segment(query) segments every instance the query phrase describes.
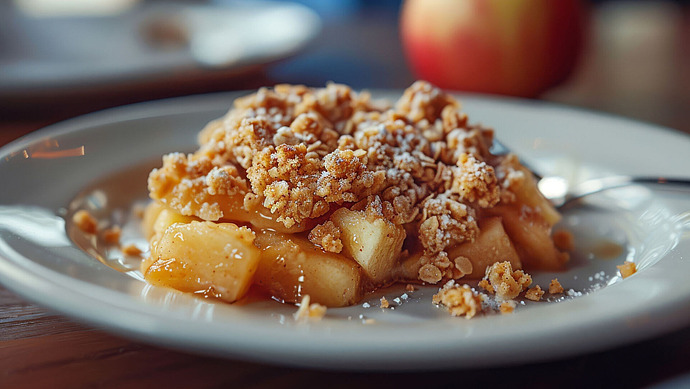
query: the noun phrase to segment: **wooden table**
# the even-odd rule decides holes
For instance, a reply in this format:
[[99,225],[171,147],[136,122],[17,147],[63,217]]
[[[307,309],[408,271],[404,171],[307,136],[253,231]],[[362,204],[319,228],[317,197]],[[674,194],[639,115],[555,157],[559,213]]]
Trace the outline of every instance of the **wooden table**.
[[[618,348],[550,362],[497,368],[415,373],[351,373],[305,370],[202,357],[152,346],[117,337],[75,322],[49,310],[32,304],[0,286],[0,387],[193,387],[308,387],[317,386],[340,387],[447,386],[490,387],[508,384],[520,387],[638,387],[665,382],[680,377],[686,388],[690,383],[690,326],[657,338]],[[687,9],[664,5],[641,10],[639,4],[598,7],[593,19],[590,44],[580,68],[570,81],[544,95],[543,99],[605,111],[657,123],[690,133],[690,14]],[[54,121],[102,107],[176,94],[170,90],[148,94],[137,88],[99,99],[73,95],[63,103],[64,109],[49,110],[49,100],[30,107],[14,105],[12,115],[0,116],[0,145]],[[239,83],[188,90],[176,89],[177,94],[268,84],[278,81],[297,82],[302,78],[292,62],[287,62],[245,79]],[[405,66],[398,46],[376,63],[389,72],[388,83],[372,86],[401,88],[412,78]],[[382,32],[379,24],[364,22],[356,28],[371,28],[395,39],[394,24]],[[320,75],[311,72],[309,82],[321,82],[335,76],[327,73]],[[335,39],[342,34],[337,26],[326,29],[323,35]],[[625,28],[631,23],[642,23],[643,28],[631,35]],[[29,113],[42,107],[50,113],[36,116]],[[358,83],[344,74],[338,81]],[[320,53],[318,45],[306,54]]]

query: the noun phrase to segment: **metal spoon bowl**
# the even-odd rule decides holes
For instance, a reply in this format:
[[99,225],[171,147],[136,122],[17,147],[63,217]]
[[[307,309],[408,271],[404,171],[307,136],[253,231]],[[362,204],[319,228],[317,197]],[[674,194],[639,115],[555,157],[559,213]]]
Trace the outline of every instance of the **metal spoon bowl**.
[[[574,201],[593,194],[608,190],[637,184],[646,185],[663,185],[686,191],[690,189],[690,178],[642,176],[618,175],[589,179],[585,181],[572,185],[564,177],[551,175],[543,176],[531,166],[521,160],[522,165],[528,168],[538,180],[538,187],[542,194],[554,204],[558,208],[563,208]],[[490,151],[495,155],[505,155],[511,152],[509,148],[496,139]]]

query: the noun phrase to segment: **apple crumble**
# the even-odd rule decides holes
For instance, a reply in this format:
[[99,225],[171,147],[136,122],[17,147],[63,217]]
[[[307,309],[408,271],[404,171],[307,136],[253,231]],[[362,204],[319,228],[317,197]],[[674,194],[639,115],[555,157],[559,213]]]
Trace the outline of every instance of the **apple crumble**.
[[[238,99],[226,115],[208,124],[198,135],[199,149],[191,154],[173,153],[163,156],[162,166],[149,173],[148,188],[152,202],[144,214],[144,229],[150,241],[151,255],[141,263],[145,279],[152,283],[217,297],[229,302],[241,299],[250,287],[257,287],[280,301],[298,303],[308,294],[312,301],[330,307],[357,304],[368,291],[397,282],[434,284],[461,279],[480,279],[487,273],[486,285],[499,299],[510,300],[530,285],[531,279],[520,268],[558,270],[569,258],[553,242],[551,229],[561,216],[539,192],[534,177],[514,155],[492,155],[493,130],[470,122],[457,101],[449,94],[425,82],[415,82],[393,105],[373,100],[367,92],[358,93],[343,85],[331,84],[317,90],[303,86],[277,85]],[[461,288],[450,291],[444,301],[469,318],[479,311],[477,300]],[[467,308],[456,307],[455,302],[462,300]]]

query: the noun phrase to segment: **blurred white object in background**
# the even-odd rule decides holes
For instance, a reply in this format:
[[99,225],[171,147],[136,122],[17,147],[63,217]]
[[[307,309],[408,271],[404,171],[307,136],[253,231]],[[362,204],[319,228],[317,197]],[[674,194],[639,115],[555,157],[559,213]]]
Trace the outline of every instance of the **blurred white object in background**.
[[106,16],[119,14],[132,8],[140,0],[13,0],[15,7],[28,16],[35,17],[61,17],[84,16]]
[[[287,2],[239,0],[197,4],[170,2],[142,2],[134,7],[136,0],[15,0],[27,9],[9,7],[0,2],[0,98],[39,93],[58,88],[100,87],[125,82],[181,82],[201,76],[227,79],[257,66],[266,65],[294,54],[317,36],[321,28],[320,18],[314,11],[300,4]],[[82,14],[69,14],[67,10],[81,8]],[[100,9],[95,4],[110,3]],[[34,17],[33,10],[44,17]]]
[[[306,41],[310,40],[320,28],[319,16],[305,8],[288,3],[276,3],[255,1],[251,3],[229,3],[230,7],[200,7],[189,11],[184,15],[186,24],[193,33],[190,37],[189,46],[192,56],[203,65],[217,67],[229,66],[247,59],[260,57],[266,53],[272,53],[276,57],[286,56],[298,49]],[[259,10],[255,7],[264,5]]]

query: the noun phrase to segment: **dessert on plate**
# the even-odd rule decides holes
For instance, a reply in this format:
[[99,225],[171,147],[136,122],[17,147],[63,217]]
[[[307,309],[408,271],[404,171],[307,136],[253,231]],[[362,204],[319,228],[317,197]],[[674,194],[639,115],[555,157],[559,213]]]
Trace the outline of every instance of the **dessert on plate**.
[[345,85],[331,84],[319,89],[279,84],[236,100],[232,109],[224,116],[209,123],[198,135],[199,149],[190,154],[172,153],[164,156],[162,166],[149,173],[148,186],[152,201],[145,212],[144,225],[151,249],[141,268],[147,282],[233,302],[243,298],[251,286],[283,302],[298,303],[308,294],[311,302],[331,307],[357,304],[367,292],[398,282],[443,285],[451,280],[480,279],[494,263],[508,263],[513,270],[553,270],[561,268],[569,257],[552,240],[552,228],[561,215],[538,191],[534,177],[513,154],[493,155],[490,151],[495,133],[490,129],[470,122],[454,97],[421,80],[409,87],[393,105],[373,100],[367,92],[357,93]]

